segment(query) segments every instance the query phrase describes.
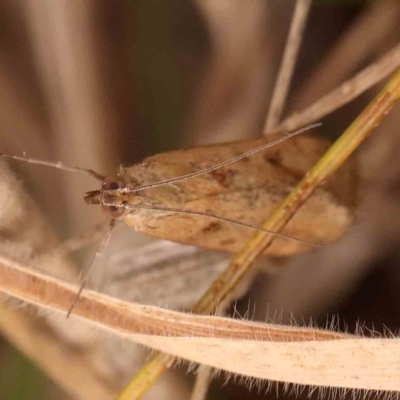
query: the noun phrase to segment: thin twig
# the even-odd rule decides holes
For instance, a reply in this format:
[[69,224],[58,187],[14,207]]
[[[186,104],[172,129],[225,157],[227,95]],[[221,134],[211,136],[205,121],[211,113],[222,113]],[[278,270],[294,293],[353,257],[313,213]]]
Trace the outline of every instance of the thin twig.
[[[302,204],[311,196],[314,191],[334,173],[372,131],[400,98],[400,68],[389,82],[334,144],[281,204],[263,226],[265,229],[281,230],[289,221]],[[243,251],[234,257],[227,268],[213,283],[209,289],[196,304],[192,311],[198,314],[210,314],[220,302],[224,300],[228,294],[232,292],[243,277],[247,274],[254,262],[272,242],[274,237],[269,234],[259,232],[246,245]],[[145,392],[151,385],[176,358],[161,353],[156,353],[149,362],[138,373],[119,396],[117,400],[136,400],[141,398]]]
[[311,0],[297,0],[290,28],[278,77],[276,81],[268,114],[265,126],[265,131],[267,132],[273,129],[279,123],[287,97],[291,80],[296,63],[298,54],[302,41],[304,31],[311,6]]
[[325,116],[333,112],[351,101],[396,70],[400,65],[400,43],[377,61],[367,67],[355,76],[344,83],[332,91],[310,106],[305,109],[293,114],[282,122],[277,128],[273,130],[273,133],[291,131],[315,121],[319,121]]
[[[309,106],[322,96],[337,87],[345,80],[350,77],[363,67],[363,62],[369,62],[369,59],[377,59],[397,42],[388,43],[388,39],[398,27],[400,14],[400,2],[396,0],[374,0],[368,2],[357,18],[351,24],[331,47],[328,52],[310,73],[309,78],[304,81],[292,100],[290,107],[290,112]],[[384,47],[387,42],[388,47]]]
[[213,368],[207,365],[200,365],[198,369],[192,394],[190,400],[205,400],[208,390]]
[[[397,72],[385,87],[343,134],[339,140],[335,143],[331,147],[314,167],[306,175],[263,226],[265,228],[280,230],[292,217],[299,207],[303,204],[319,185],[326,181],[331,174],[336,171],[357,147],[371,132],[379,123],[383,117],[393,106],[400,97],[400,69]],[[246,264],[246,270],[251,264],[265,249],[273,241],[273,236],[260,232],[255,235],[244,251],[235,257],[230,264],[231,271],[223,273],[194,307],[193,312],[198,313],[208,313],[212,311],[213,305],[223,300],[228,292],[235,286],[243,273],[236,269]]]

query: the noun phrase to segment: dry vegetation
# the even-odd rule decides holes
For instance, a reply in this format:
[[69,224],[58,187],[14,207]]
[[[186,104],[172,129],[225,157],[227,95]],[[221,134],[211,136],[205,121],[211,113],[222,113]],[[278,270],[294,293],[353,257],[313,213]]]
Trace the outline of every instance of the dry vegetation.
[[[252,377],[245,386],[231,380],[222,388],[226,376],[214,379],[207,397],[220,399],[276,397],[276,392],[264,392],[269,388],[305,396],[310,392],[287,383],[309,384],[315,396],[320,386],[399,392],[400,341],[391,335],[399,328],[399,239],[400,111],[397,105],[359,151],[362,190],[355,227],[337,244],[304,255],[285,259],[260,258],[246,280],[225,300],[219,291],[212,301],[202,295],[228,264],[228,255],[148,239],[120,226],[92,274],[92,291],[85,291],[70,321],[64,318],[79,279],[80,265],[88,265],[95,250],[90,246],[100,238],[92,233],[102,218],[97,208],[83,205],[83,193],[98,187],[86,177],[26,164],[0,162],[0,289],[4,293],[0,307],[1,351],[7,355],[7,339],[51,378],[31,399],[109,399],[116,396],[145,362],[147,354],[136,342],[192,361]],[[291,131],[315,121],[323,122],[320,134],[335,140],[375,97],[400,65],[400,3],[396,0],[344,3],[317,1],[308,10],[309,1],[212,1],[181,2],[30,0],[12,1],[0,1],[0,151],[19,155],[26,150],[29,156],[89,167],[112,176],[120,163],[132,164],[152,152],[206,143],[256,137],[269,132]],[[145,399],[204,399],[212,369],[202,366],[192,394],[193,379],[185,367],[169,370],[146,393]],[[376,114],[369,107],[356,144],[352,138],[330,160],[339,168],[341,155],[356,148],[400,96],[398,77],[390,89],[393,96]],[[145,393],[152,377],[157,378],[175,359],[157,352],[134,382],[136,392]],[[258,238],[231,262],[249,267],[271,238]],[[204,313],[224,299],[217,312],[231,314],[236,320],[174,312],[191,308]],[[0,399],[24,398],[1,381]],[[322,397],[334,395],[353,396],[344,389],[320,390]],[[319,169],[312,177],[316,186],[323,177]],[[69,248],[86,248],[70,256]],[[15,384],[23,388],[28,383],[21,378]],[[13,363],[1,361],[4,372]],[[255,383],[264,390],[247,390]],[[286,382],[272,386],[267,379]],[[238,298],[234,311],[228,304]],[[119,399],[136,398],[124,393]],[[66,240],[84,235],[83,240]],[[12,368],[7,376],[18,375]],[[292,202],[292,212],[300,205]]]

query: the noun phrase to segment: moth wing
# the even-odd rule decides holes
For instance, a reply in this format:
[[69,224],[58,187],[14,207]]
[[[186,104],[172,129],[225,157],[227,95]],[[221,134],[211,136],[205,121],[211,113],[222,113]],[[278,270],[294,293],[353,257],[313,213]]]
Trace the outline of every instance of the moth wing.
[[[262,152],[210,173],[172,184],[139,192],[135,201],[139,204],[150,206],[161,206],[211,214],[260,227],[276,207],[314,164],[330,144],[327,141],[312,137],[298,136]],[[355,181],[355,167],[354,163],[341,170],[342,174],[331,181],[329,185],[317,191],[301,208],[284,229],[283,233],[304,240],[317,243],[327,243],[339,239],[352,223],[357,196]],[[201,247],[231,252],[238,252],[253,234],[254,230],[203,216],[186,215],[169,212],[139,209],[125,216],[124,221],[136,230],[149,235],[178,242],[196,245]],[[266,143],[267,139],[244,141],[165,153],[151,157],[125,171],[124,179],[129,188],[145,185],[198,171],[239,155]],[[266,250],[266,254],[277,256],[285,256],[309,250],[309,246],[282,238],[276,238],[271,246]],[[268,141],[277,139],[271,136]]]

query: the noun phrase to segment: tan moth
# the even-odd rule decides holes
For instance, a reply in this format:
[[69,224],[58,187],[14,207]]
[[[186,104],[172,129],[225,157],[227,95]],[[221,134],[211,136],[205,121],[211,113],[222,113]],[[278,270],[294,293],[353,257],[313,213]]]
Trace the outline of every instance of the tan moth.
[[[0,154],[6,157],[67,170],[88,173],[95,178],[102,181],[101,189],[87,193],[85,199],[88,204],[100,204],[113,219],[106,238],[96,255],[100,255],[109,238],[116,219],[120,219],[137,231],[156,237],[206,248],[237,253],[255,230],[262,230],[261,226],[268,216],[315,163],[329,146],[329,142],[316,137],[299,134],[320,124],[316,124],[291,134],[271,136],[267,138],[214,145],[159,154],[145,159],[140,163],[128,168],[120,167],[116,179],[110,180],[91,170],[56,163]],[[276,256],[287,256],[307,250],[311,245],[325,244],[339,239],[352,223],[357,196],[354,165],[348,164],[303,206],[280,234],[274,233],[277,237],[264,254]],[[85,278],[80,289],[79,294],[86,283]]]
[[[119,169],[118,182],[106,182],[101,190],[88,193],[85,198],[88,204],[101,204],[137,231],[148,235],[207,248],[231,252],[238,252],[253,233],[250,229],[195,215],[177,214],[178,210],[217,216],[257,227],[261,226],[271,212],[284,198],[330,145],[325,140],[304,136],[298,136],[279,145],[226,166],[204,174],[183,179],[178,177],[190,175],[224,162],[252,149],[265,145],[272,139],[250,140],[165,153],[150,157],[132,167]],[[357,192],[354,182],[354,170],[345,167],[341,172],[340,182],[334,180],[316,193],[310,201],[302,207],[283,232],[290,237],[313,243],[327,243],[340,238],[351,222]],[[301,242],[278,237],[266,251],[268,255],[285,256],[304,251],[310,247]]]

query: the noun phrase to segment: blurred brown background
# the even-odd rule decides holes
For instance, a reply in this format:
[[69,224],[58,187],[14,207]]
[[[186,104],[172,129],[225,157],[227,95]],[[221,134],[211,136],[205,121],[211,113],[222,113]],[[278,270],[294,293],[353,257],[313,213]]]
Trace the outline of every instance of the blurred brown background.
[[[85,167],[113,176],[120,164],[132,164],[153,153],[182,147],[261,136],[295,3],[293,0],[201,0],[189,2],[173,0],[134,1],[88,0],[0,0],[0,151],[20,155],[25,151],[28,156]],[[385,325],[395,332],[399,323],[399,264],[400,144],[399,140],[400,112],[397,106],[363,148],[360,155],[365,188],[357,226],[340,243],[325,250],[286,261],[275,275],[260,273],[238,307],[244,314],[249,304],[256,304],[255,318],[261,320],[282,312],[282,322],[287,322],[292,312],[298,324],[313,318],[324,325],[328,315],[338,314],[353,330],[357,319],[382,332]],[[313,2],[285,112],[286,116],[309,105],[395,46],[400,40],[400,3],[396,0],[354,1],[320,1]],[[133,351],[132,346],[84,329],[71,340],[51,331],[58,322],[36,321],[37,312],[31,310],[15,325],[40,332],[47,341],[55,337],[54,348],[64,340],[64,356],[72,355],[83,363],[79,367],[91,373],[87,389],[72,390],[79,382],[63,382],[57,373],[50,378],[41,371],[47,368],[36,360],[32,363],[5,340],[0,341],[0,399],[48,399],[101,398],[89,391],[105,387],[115,394],[140,365],[144,358],[124,359],[122,354]],[[46,220],[60,240],[90,232],[97,223],[105,220],[98,208],[85,206],[82,200],[84,192],[98,188],[98,183],[84,176],[21,163],[8,163],[18,181],[36,202]],[[354,118],[380,88],[374,87],[355,101],[324,118],[321,134],[335,139]],[[149,393],[146,398],[188,398],[193,377],[178,373],[165,378],[163,388]],[[216,379],[211,386],[209,399],[230,399],[276,397],[275,393],[266,395],[254,393],[234,384],[221,388],[223,381]],[[120,230],[104,257],[116,270],[118,263],[109,254],[155,242]],[[112,273],[109,266],[103,276],[101,267],[93,272],[101,289],[111,288]],[[175,305],[172,293],[169,303],[178,308],[196,300],[186,298]],[[139,300],[120,287],[114,295]],[[7,312],[2,313],[5,336],[15,343],[7,330]],[[72,260],[76,263],[87,262],[90,252]],[[155,298],[144,301],[164,305],[169,302]]]

